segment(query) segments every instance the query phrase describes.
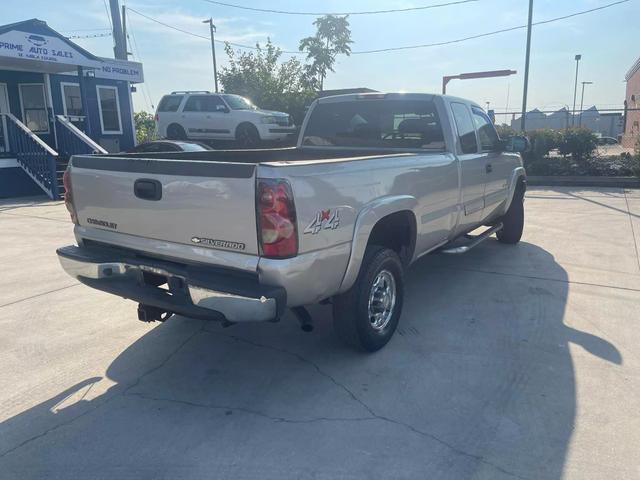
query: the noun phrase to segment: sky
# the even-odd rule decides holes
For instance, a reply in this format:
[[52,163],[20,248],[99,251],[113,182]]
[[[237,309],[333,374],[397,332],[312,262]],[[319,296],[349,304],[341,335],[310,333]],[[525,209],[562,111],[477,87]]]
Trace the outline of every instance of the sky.
[[[639,28],[640,0],[632,0],[607,9],[533,28],[528,103],[528,109],[554,110],[573,103],[576,54],[582,54],[578,81],[592,81],[585,89],[585,108],[594,104],[601,108],[621,108],[625,93],[624,75],[640,55]],[[519,73],[508,77],[473,80],[452,80],[448,87],[449,94],[471,99],[484,106],[487,102],[497,113],[521,110],[526,38],[526,28],[450,45],[382,53],[341,56],[325,82],[325,89],[367,87],[381,91],[440,92],[442,76],[477,71],[511,69]],[[349,17],[354,51],[447,41],[527,24],[528,0],[479,0],[474,2],[425,10]],[[133,96],[136,110],[152,111],[162,95],[174,90],[214,90],[210,42],[157,24],[130,11],[128,17],[131,59],[143,62],[145,82]],[[299,40],[314,33],[314,16],[297,16],[256,12],[212,4],[204,0],[126,0],[124,5],[165,23],[207,37],[209,27],[201,21],[213,16],[219,39],[250,45],[270,39],[284,50],[297,50]],[[27,0],[20,2],[2,0],[1,25],[36,17],[45,21],[53,28],[66,35],[95,35],[107,33],[110,26],[104,0],[59,0],[53,9],[51,0]],[[225,0],[238,5],[281,10],[330,12],[383,10],[438,4],[447,0],[354,0],[350,1],[272,0]],[[561,16],[607,4],[615,0],[534,0],[534,22]],[[73,40],[93,54],[113,57],[113,41],[111,36]],[[222,44],[216,44],[219,70],[227,63]],[[282,54],[285,60],[292,55]]]

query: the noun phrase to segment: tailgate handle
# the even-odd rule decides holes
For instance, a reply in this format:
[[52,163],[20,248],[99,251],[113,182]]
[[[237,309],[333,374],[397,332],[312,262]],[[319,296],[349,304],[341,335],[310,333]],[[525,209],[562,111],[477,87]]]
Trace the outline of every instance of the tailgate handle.
[[162,184],[158,180],[150,179],[137,179],[134,184],[134,192],[135,196],[141,199],[148,200],[156,201],[162,199]]

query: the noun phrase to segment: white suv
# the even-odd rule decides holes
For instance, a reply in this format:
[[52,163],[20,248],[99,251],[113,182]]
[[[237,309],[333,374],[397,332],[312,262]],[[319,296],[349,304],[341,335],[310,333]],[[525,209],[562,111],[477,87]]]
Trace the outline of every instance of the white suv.
[[247,147],[256,146],[262,140],[283,140],[297,131],[288,114],[280,112],[261,110],[244,97],[231,94],[217,94],[205,91],[178,91],[164,96],[159,103],[155,117],[158,136],[178,140],[192,139],[221,140],[235,140],[242,146]]

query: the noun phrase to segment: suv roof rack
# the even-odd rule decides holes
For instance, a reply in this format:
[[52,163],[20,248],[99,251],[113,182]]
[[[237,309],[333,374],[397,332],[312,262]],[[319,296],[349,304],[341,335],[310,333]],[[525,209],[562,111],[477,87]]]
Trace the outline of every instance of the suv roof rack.
[[185,90],[183,91],[172,91],[171,93],[172,95],[177,94],[209,94],[212,92],[208,91],[191,91]]

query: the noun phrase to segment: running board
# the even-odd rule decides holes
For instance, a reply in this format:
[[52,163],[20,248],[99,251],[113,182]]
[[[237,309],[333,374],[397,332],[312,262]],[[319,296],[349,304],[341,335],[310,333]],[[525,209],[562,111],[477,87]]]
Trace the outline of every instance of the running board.
[[488,238],[494,233],[499,231],[503,229],[503,225],[504,224],[500,223],[492,227],[491,227],[482,233],[476,236],[465,235],[465,237],[473,240],[468,244],[463,246],[457,247],[448,248],[441,250],[442,253],[449,254],[462,254],[467,252],[473,248],[481,243]]

